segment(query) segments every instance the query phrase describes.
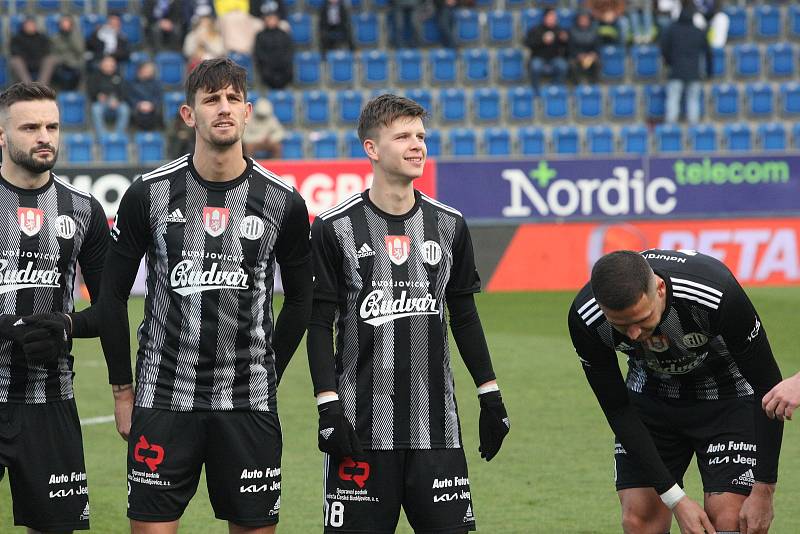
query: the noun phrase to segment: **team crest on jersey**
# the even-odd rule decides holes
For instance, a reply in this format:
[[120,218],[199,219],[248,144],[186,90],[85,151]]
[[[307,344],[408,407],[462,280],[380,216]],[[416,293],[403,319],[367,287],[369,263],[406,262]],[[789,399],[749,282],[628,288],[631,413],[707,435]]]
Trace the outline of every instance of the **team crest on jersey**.
[[265,225],[261,218],[253,215],[244,217],[240,224],[240,232],[243,237],[250,240],[258,240],[263,236],[265,229]]
[[386,249],[390,260],[396,265],[401,265],[407,261],[410,250],[410,237],[405,235],[387,235],[385,238]]
[[664,335],[653,335],[645,341],[645,343],[648,349],[653,352],[666,352],[669,348],[669,344],[668,337]]
[[229,219],[229,208],[213,207],[203,207],[203,219],[205,231],[213,237],[217,237],[223,233],[227,227]]
[[19,207],[17,211],[20,228],[22,232],[31,237],[37,234],[40,230],[42,226],[44,214],[42,210],[35,208]]
[[420,251],[424,262],[430,265],[437,265],[441,261],[442,255],[442,249],[438,242],[430,240],[423,243],[420,247]]
[[58,237],[64,239],[71,239],[74,237],[76,230],[76,224],[73,218],[67,215],[59,215],[56,221],[56,232]]
[[683,341],[686,346],[690,348],[695,348],[700,347],[704,345],[708,342],[708,337],[701,333],[692,332],[694,333],[689,333],[683,336]]

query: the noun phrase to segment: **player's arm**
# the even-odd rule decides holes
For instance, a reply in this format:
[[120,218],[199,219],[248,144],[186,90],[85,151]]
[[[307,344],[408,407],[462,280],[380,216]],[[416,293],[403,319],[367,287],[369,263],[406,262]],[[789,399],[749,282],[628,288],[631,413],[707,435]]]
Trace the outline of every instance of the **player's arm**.
[[87,287],[92,305],[79,312],[73,312],[67,315],[71,321],[71,334],[73,338],[90,338],[99,336],[100,310],[98,305],[102,275],[109,242],[109,233],[107,217],[100,203],[92,196],[91,201],[92,208],[90,224],[78,257],[78,261],[84,281]]
[[280,380],[299,344],[306,330],[311,313],[312,295],[312,273],[308,213],[303,199],[295,189],[276,246],[276,258],[281,268],[281,278],[284,290],[284,302],[280,313],[276,321],[272,345],[275,355],[277,379]]

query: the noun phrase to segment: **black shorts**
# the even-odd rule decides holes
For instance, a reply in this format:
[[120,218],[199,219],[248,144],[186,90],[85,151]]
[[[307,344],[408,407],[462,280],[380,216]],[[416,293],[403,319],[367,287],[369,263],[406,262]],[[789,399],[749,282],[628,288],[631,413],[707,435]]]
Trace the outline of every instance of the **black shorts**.
[[463,449],[453,449],[409,450],[366,450],[364,455],[345,459],[337,464],[328,454],[324,455],[324,532],[329,533],[395,533],[401,505],[415,533],[458,534],[476,529],[471,499],[466,460]]
[[74,399],[37,404],[0,403],[0,462],[7,470],[13,502],[14,524],[41,531],[89,530],[89,502],[80,423]]
[[[697,462],[702,479],[704,492],[730,492],[749,496],[754,480],[753,470],[756,463],[753,397],[721,400],[695,401],[664,399],[628,392],[631,400],[652,437],[663,461],[679,485],[683,488],[683,477],[694,453],[697,455]],[[616,487],[618,491],[622,489],[653,486],[647,480],[640,465],[628,455],[617,439],[615,446]]]
[[128,444],[128,517],[138,521],[161,522],[178,520],[196,491],[204,463],[210,501],[217,518],[245,527],[269,526],[278,522],[280,503],[282,438],[278,417],[275,413],[252,411],[199,412],[181,412],[135,407]]

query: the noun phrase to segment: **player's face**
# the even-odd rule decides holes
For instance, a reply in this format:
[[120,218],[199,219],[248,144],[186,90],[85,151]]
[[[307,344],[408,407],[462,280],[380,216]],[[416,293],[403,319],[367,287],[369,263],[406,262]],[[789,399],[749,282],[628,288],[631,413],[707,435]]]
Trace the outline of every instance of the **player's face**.
[[53,168],[57,160],[58,154],[60,126],[59,121],[59,112],[56,102],[47,100],[16,102],[10,106],[5,114],[5,119],[0,127],[0,144],[3,148],[4,156],[8,157],[11,162],[31,174],[42,174]]
[[367,140],[367,143],[372,142],[372,150],[367,146],[367,151],[377,168],[379,168],[387,175],[414,180],[422,175],[427,153],[425,141],[425,129],[421,118],[400,117],[388,126],[380,128],[375,140]]
[[634,341],[642,342],[650,338],[661,320],[665,305],[666,285],[662,278],[656,277],[651,290],[643,294],[638,302],[623,310],[611,310],[601,305],[601,309],[606,317],[607,321],[618,331]]
[[198,140],[213,149],[223,149],[236,144],[241,140],[246,123],[252,111],[252,105],[247,101],[242,93],[236,90],[231,85],[214,92],[207,92],[201,89],[195,94],[194,107],[183,106],[181,112],[187,125],[195,128]]

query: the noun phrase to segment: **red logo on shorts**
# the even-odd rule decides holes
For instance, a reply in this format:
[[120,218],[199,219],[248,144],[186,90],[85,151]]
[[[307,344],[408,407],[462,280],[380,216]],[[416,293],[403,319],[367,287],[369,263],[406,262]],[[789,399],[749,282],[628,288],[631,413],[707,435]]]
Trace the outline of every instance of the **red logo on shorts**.
[[370,470],[370,465],[366,462],[358,462],[353,460],[352,457],[345,457],[341,462],[339,468],[339,478],[344,481],[352,480],[357,484],[359,488],[363,488],[367,479],[369,478]]
[[[153,473],[157,470],[157,466],[164,460],[164,448],[158,445],[149,443],[143,434],[134,447],[134,459],[138,462],[145,463]],[[145,456],[141,454],[141,451],[152,451],[153,457],[149,454]]]

